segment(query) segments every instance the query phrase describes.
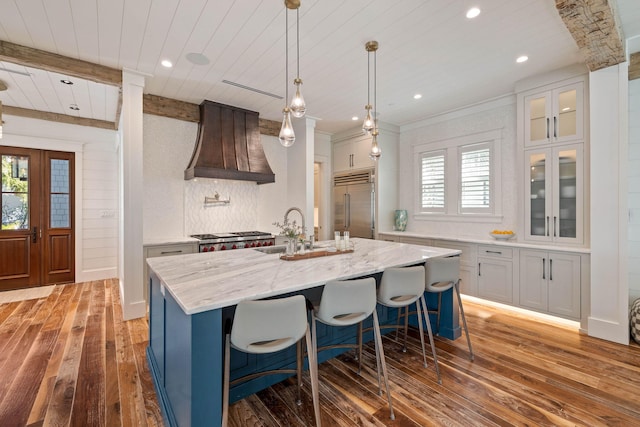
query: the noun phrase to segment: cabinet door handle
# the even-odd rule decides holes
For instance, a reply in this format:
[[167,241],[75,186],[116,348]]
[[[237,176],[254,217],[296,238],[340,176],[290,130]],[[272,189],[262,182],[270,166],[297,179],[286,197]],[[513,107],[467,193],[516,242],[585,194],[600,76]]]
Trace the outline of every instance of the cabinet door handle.
[[542,279],[544,280],[546,279],[545,270],[545,266],[546,258],[543,258],[542,261]]
[[478,263],[478,276],[481,276],[481,263]]
[[549,216],[547,216],[546,219],[546,236],[549,236]]
[[552,275],[552,259],[550,259],[549,262],[549,280],[551,281],[553,280]]
[[548,140],[550,136],[549,133],[550,135],[549,124],[549,119],[547,116],[546,121],[546,136]]
[[558,117],[554,116],[554,138],[557,138],[557,118]]
[[502,252],[500,251],[496,251],[486,250],[485,253],[491,254],[495,254],[502,255]]
[[181,250],[175,250],[171,251],[163,251],[162,250],[161,255],[174,254],[178,254],[184,252]]
[[553,218],[553,226],[554,230],[553,233],[553,237],[557,237],[556,230],[556,226],[557,218],[555,215]]

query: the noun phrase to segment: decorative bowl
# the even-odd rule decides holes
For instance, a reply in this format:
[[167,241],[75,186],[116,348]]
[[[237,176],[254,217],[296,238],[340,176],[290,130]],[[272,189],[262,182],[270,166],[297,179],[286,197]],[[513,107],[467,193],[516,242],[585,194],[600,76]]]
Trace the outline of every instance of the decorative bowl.
[[498,240],[508,240],[513,238],[517,235],[515,233],[507,234],[489,233],[491,237],[492,237]]

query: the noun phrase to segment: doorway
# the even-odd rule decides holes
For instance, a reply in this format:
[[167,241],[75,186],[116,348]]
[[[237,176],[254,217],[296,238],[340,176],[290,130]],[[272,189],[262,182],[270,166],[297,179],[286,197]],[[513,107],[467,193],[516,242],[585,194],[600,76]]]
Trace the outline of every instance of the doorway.
[[72,283],[75,278],[74,231],[74,153],[0,146],[2,184],[0,238],[0,291],[48,285],[55,283]]

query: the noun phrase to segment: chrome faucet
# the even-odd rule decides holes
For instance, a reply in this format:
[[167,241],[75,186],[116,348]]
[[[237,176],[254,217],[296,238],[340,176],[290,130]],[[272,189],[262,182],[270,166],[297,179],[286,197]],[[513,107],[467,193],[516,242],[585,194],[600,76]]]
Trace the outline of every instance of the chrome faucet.
[[[292,211],[296,211],[300,214],[302,223],[301,225],[303,233],[307,236],[307,232],[305,222],[305,218],[303,213],[301,209],[297,207],[290,207],[285,213],[284,218],[284,222],[288,224],[288,216]],[[309,242],[309,248],[312,249],[314,244],[314,237],[312,232],[309,237],[305,242]]]

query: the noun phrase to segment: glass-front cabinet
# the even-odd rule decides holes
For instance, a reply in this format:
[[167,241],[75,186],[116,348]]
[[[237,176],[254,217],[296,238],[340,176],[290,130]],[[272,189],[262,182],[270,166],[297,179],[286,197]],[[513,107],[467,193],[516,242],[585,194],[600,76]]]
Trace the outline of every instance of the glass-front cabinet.
[[555,89],[529,95],[524,98],[524,140],[525,146],[534,146],[542,144],[565,142],[583,139],[584,104],[583,99],[583,82],[578,82]]
[[525,183],[525,239],[531,241],[537,241],[579,244],[583,243],[583,176],[584,164],[582,143],[535,150],[525,150],[525,168],[526,172]]

